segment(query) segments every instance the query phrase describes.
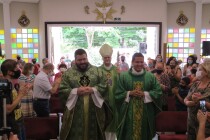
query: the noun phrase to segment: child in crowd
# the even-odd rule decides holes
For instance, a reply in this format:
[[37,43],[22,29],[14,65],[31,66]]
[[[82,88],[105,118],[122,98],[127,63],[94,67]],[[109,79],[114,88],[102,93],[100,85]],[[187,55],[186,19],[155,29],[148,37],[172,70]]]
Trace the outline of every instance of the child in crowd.
[[189,91],[189,86],[188,86],[190,83],[190,81],[189,77],[183,77],[180,82],[179,85],[179,87],[176,87],[172,89],[172,93],[174,93],[176,97],[176,110],[179,111],[187,111],[187,107],[184,103],[184,99],[187,95]]

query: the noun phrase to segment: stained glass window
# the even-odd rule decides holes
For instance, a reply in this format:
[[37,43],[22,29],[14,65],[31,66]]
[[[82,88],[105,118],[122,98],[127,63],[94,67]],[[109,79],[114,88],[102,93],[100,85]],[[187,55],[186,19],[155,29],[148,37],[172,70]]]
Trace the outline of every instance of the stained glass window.
[[1,30],[0,28],[0,41],[2,49],[2,53],[5,54],[5,41],[4,30]]
[[183,60],[181,61],[186,62],[189,55],[194,54],[195,35],[195,28],[169,28],[168,31],[168,42],[167,55],[166,57],[168,58],[172,56],[176,57],[179,60]]
[[202,45],[203,41],[210,41],[210,29],[202,29],[201,32],[201,55],[202,53]]
[[12,28],[11,31],[11,40],[12,54],[12,58],[16,59],[17,54],[20,55],[25,62],[31,62],[31,59],[36,58],[38,59],[39,48],[38,47],[39,40],[38,29],[20,29]]

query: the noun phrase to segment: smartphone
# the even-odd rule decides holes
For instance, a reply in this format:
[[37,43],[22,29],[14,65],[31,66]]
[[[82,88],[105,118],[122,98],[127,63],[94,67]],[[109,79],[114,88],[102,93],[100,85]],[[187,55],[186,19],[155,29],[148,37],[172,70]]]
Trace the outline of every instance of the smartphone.
[[200,100],[200,108],[202,112],[206,112],[207,111],[205,105],[206,104],[205,100]]

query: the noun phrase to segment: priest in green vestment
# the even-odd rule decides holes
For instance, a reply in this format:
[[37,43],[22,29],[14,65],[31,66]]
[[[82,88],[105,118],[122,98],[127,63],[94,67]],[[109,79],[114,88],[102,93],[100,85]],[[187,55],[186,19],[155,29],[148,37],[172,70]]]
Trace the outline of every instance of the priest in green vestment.
[[105,82],[102,75],[102,71],[96,67],[89,64],[85,50],[81,49],[75,50],[75,65],[71,68],[66,71],[62,77],[62,81],[60,85],[59,92],[60,97],[62,102],[66,104],[66,108],[64,112],[62,125],[60,135],[60,140],[105,140],[105,130],[109,122],[108,120],[109,114],[109,109],[108,105],[104,99],[105,94],[107,89]]
[[161,100],[162,92],[159,83],[155,77],[152,73],[148,72],[144,69],[144,56],[140,53],[135,53],[132,58],[132,65],[131,69],[127,72],[121,73],[119,79],[119,84],[117,89],[115,99],[116,97],[116,104],[119,111],[119,121],[120,123],[118,127],[118,140],[151,140],[155,135],[155,117],[157,113],[161,110]]
[[108,88],[107,94],[105,94],[105,99],[108,103],[113,113],[113,118],[107,128],[105,133],[106,139],[107,140],[116,140],[116,130],[118,122],[117,119],[118,114],[116,109],[115,100],[115,91],[117,86],[118,80],[117,82],[118,75],[118,71],[116,66],[115,66],[111,63],[113,50],[108,44],[104,44],[100,49],[99,51],[101,55],[103,60],[103,64],[99,67],[103,72],[104,77]]

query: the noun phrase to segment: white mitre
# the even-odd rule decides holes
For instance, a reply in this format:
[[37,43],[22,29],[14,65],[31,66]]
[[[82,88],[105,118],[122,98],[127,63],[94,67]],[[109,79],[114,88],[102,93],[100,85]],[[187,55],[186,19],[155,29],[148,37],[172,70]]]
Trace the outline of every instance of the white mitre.
[[112,46],[111,48],[108,44],[104,44],[100,49],[99,51],[102,57],[108,56],[112,56],[113,51]]

